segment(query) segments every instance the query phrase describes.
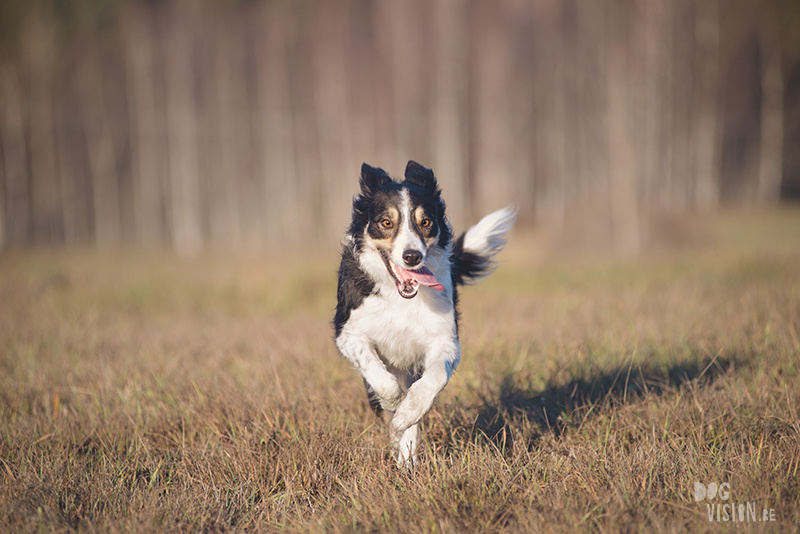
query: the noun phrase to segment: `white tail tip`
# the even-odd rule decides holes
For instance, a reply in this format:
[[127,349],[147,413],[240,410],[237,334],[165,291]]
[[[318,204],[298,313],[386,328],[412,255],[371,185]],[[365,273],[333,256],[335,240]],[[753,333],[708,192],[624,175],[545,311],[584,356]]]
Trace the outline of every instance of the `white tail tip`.
[[464,240],[464,249],[471,252],[490,258],[497,254],[507,242],[506,233],[513,227],[519,209],[513,204],[491,213],[482,218],[479,222],[467,231]]

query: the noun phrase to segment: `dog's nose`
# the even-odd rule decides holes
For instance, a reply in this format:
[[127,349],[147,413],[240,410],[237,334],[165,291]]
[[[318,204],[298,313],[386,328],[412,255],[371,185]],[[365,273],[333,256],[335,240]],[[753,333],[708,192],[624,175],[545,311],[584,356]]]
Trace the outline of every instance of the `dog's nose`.
[[422,259],[422,253],[416,250],[408,250],[403,253],[403,259],[406,264],[411,267],[415,267],[420,263]]

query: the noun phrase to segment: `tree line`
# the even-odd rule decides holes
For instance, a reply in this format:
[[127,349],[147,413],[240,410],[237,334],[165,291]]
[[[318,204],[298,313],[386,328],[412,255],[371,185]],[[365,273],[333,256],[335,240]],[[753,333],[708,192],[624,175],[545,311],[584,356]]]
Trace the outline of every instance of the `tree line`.
[[724,203],[774,203],[799,183],[800,165],[791,147],[799,134],[797,10],[790,1],[720,0],[271,0],[5,0],[0,6],[0,247],[41,243],[111,247],[129,244],[171,248],[188,255],[207,248],[254,250],[271,247],[313,246],[338,240],[347,223],[360,165],[364,161],[398,175],[411,158],[435,169],[454,225],[461,229],[488,211],[516,201],[523,224],[577,225],[586,235],[608,240],[621,253],[636,253],[647,241],[653,216],[715,209]]

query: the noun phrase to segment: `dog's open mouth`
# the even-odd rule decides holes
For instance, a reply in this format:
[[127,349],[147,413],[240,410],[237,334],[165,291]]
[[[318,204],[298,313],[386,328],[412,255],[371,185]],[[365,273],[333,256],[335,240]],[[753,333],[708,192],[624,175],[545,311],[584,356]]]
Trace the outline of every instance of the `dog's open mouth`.
[[423,267],[413,270],[409,270],[398,266],[388,258],[385,258],[389,270],[395,280],[398,291],[401,296],[407,299],[411,299],[417,295],[420,284],[430,287],[435,290],[443,291],[443,285],[438,282],[433,274],[427,267]]

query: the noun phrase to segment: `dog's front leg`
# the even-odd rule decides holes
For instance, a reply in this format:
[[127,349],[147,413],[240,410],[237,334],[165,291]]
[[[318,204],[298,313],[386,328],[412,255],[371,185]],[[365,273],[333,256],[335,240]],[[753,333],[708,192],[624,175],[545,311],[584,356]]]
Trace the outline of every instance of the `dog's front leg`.
[[341,354],[354,364],[379,398],[383,409],[391,412],[395,411],[405,395],[405,391],[401,386],[396,377],[387,370],[367,338],[360,335],[343,332],[336,340],[336,344]]
[[459,344],[454,340],[447,340],[433,345],[426,356],[425,369],[421,377],[411,385],[405,397],[397,408],[391,422],[392,430],[396,433],[401,432],[418,423],[421,419],[430,409],[436,397],[445,386],[460,360]]
[[416,451],[419,438],[418,434],[419,430],[419,424],[414,424],[405,430],[396,434],[395,439],[397,440],[398,454],[397,463],[398,467],[413,468],[417,462],[417,456]]

